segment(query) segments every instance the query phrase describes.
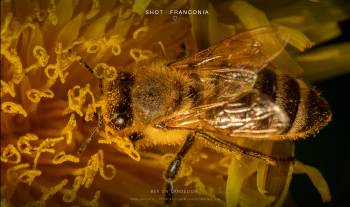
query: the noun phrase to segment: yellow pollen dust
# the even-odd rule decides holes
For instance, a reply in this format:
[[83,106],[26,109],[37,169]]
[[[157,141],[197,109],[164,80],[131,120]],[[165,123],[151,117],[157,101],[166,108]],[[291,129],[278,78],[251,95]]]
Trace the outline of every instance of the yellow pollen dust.
[[105,128],[105,132],[104,139],[102,139],[98,140],[98,143],[103,144],[112,144],[116,146],[118,150],[127,154],[128,155],[133,159],[137,161],[140,161],[141,157],[139,153],[134,147],[133,143],[126,137],[121,137],[116,134],[110,127],[106,126]]

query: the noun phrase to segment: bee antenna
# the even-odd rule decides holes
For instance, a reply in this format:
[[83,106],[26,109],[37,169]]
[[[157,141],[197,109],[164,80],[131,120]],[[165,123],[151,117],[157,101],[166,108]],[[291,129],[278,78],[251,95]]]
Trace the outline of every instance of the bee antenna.
[[[80,58],[79,63],[80,65],[92,74],[94,74],[94,72],[91,66],[82,58]],[[99,79],[99,88],[102,95],[103,93],[102,79]],[[71,53],[73,52],[71,48],[67,50],[69,51],[67,52]]]
[[[82,66],[91,73],[94,74],[92,67],[82,58],[80,58],[79,63],[81,66]],[[68,51],[69,53],[73,53],[73,51],[71,47],[69,50],[68,48]]]
[[91,66],[82,58],[79,60],[80,65],[91,73],[94,74],[94,72]]

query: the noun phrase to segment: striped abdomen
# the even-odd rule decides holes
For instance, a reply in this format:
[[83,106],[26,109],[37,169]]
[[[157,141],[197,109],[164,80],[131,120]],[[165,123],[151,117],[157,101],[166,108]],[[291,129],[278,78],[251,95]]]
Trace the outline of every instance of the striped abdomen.
[[278,105],[287,113],[290,121],[289,127],[285,130],[284,134],[288,136],[292,139],[300,138],[315,134],[318,130],[326,125],[330,120],[332,115],[328,104],[325,99],[321,97],[317,91],[301,80],[290,77],[286,75],[279,74],[269,69],[265,69],[259,72],[257,80],[254,86],[254,88],[269,96]]

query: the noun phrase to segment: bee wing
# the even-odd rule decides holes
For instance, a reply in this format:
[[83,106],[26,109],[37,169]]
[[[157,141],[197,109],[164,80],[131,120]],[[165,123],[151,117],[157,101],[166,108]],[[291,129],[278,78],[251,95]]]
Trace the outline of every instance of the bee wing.
[[191,109],[162,122],[165,127],[172,128],[195,130],[199,129],[221,135],[232,137],[263,138],[270,139],[276,138],[280,140],[281,136],[272,136],[282,134],[289,124],[289,119],[285,112],[267,96],[255,90],[251,90],[235,98],[222,101],[214,102]]
[[[261,40],[266,39],[272,35],[277,35],[272,27],[261,27],[253,30],[238,34],[234,36],[224,40],[219,43],[212,46],[189,57],[173,63],[168,66],[181,70],[201,70],[211,68],[223,68],[228,67],[248,69],[256,72],[263,68],[273,59],[280,54],[283,49],[286,42],[282,42],[276,38],[276,39],[269,38],[270,42],[262,44]],[[266,44],[269,44],[268,49]]]

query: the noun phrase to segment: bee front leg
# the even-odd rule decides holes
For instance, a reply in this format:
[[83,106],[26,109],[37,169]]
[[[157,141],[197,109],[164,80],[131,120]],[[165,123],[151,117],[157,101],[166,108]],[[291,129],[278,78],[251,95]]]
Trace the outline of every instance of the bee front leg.
[[90,136],[86,139],[83,142],[80,146],[77,151],[77,155],[79,156],[84,152],[88,145],[96,135],[96,134],[101,127],[102,127],[103,123],[102,114],[100,110],[98,109],[95,113],[96,118],[97,116],[97,126],[95,127],[94,128],[90,134]]
[[166,189],[164,197],[165,198],[165,202],[166,204],[170,204],[172,202],[173,198],[173,191],[174,187],[173,186],[173,182],[175,179],[177,175],[181,165],[182,160],[192,145],[194,141],[194,137],[195,137],[193,133],[192,133],[187,136],[187,137],[185,142],[181,149],[177,154],[173,161],[170,164],[165,174],[166,182]]

